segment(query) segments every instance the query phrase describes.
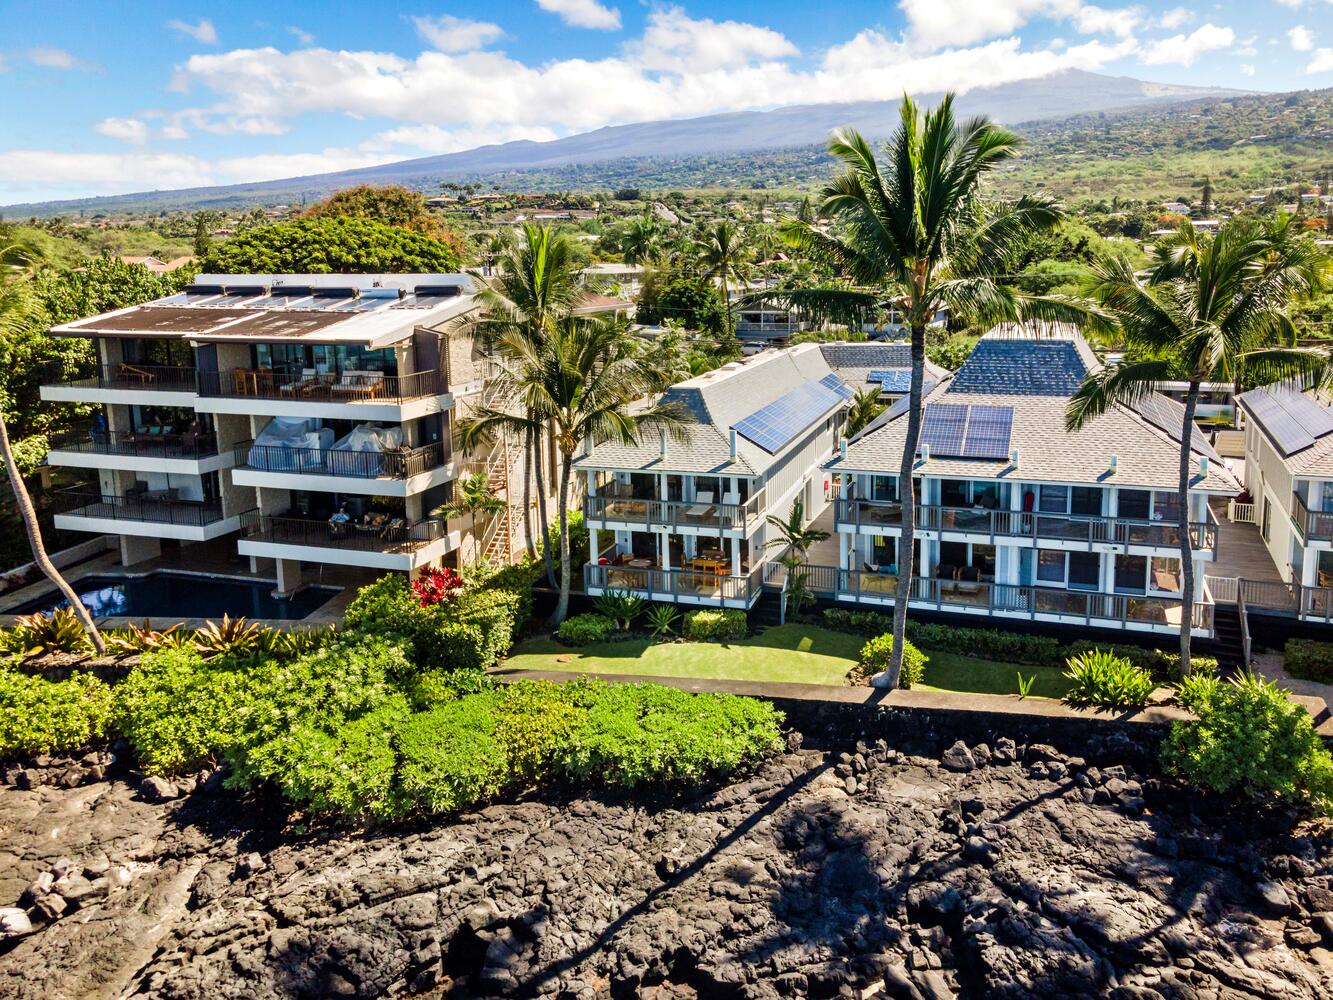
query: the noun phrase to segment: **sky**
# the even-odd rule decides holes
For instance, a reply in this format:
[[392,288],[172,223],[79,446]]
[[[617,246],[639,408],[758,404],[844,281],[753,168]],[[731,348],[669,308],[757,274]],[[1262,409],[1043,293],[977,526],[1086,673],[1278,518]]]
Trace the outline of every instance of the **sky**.
[[519,139],[547,140],[608,125],[797,104],[896,98],[904,92],[966,91],[1073,68],[1163,82],[1275,91],[1333,87],[1333,0],[1249,0],[1221,3],[1169,0],[1122,5],[1115,0],[889,0],[722,2],[715,0],[494,0],[475,4],[233,0],[211,4],[69,0],[0,0],[0,204],[280,178],[358,167]]

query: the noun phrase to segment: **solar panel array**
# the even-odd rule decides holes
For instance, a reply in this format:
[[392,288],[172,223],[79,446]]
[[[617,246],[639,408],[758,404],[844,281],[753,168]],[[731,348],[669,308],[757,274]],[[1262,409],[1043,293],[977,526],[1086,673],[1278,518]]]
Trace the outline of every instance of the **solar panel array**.
[[925,409],[918,448],[928,448],[933,457],[975,458],[980,459],[1005,459],[1008,455],[1013,423],[1013,408],[1006,406],[987,406],[964,404],[928,403]]
[[813,424],[852,396],[851,392],[836,375],[829,375],[817,382],[804,384],[742,419],[733,426],[736,432],[771,454],[775,454]]
[[983,338],[953,378],[950,388],[951,393],[979,393],[1005,395],[1069,396],[1077,390],[1088,371],[1073,341],[1010,340]]
[[867,381],[879,383],[882,392],[891,393],[901,393],[910,391],[911,370],[875,370],[868,372]]
[[358,313],[384,308],[403,309],[432,309],[464,293],[460,285],[417,285],[410,293],[401,288],[361,288],[350,286],[277,285],[271,288],[260,285],[214,285],[192,284],[176,295],[163,300],[155,305],[183,305],[208,307],[237,307],[259,310],[283,310]]
[[[1147,421],[1165,432],[1176,442],[1180,442],[1184,417],[1184,404],[1155,391],[1142,398],[1134,404],[1134,409]],[[1196,426],[1191,433],[1191,448],[1216,461],[1221,461],[1220,456]]]
[[1333,431],[1333,413],[1305,394],[1286,387],[1270,387],[1244,394],[1244,401],[1251,414],[1272,439],[1285,458],[1314,445],[1315,441]]

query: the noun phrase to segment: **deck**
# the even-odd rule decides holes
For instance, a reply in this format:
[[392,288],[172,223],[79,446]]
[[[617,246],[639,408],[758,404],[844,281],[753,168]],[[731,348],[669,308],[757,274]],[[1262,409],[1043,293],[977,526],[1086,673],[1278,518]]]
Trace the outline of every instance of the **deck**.
[[1241,578],[1252,581],[1282,583],[1282,578],[1261,536],[1257,525],[1245,523],[1233,523],[1227,518],[1225,502],[1213,506],[1213,512],[1217,519],[1219,534],[1216,560],[1207,569],[1207,576],[1223,578]]

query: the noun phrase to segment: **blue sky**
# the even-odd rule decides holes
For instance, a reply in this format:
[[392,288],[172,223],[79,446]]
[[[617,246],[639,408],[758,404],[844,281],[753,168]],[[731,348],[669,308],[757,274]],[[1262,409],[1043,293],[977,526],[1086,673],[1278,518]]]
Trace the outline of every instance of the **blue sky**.
[[618,123],[792,104],[894,98],[903,91],[964,90],[1043,75],[1070,67],[1173,83],[1208,84],[1276,91],[1333,86],[1333,0],[1248,0],[1244,3],[1143,2],[1060,0],[845,0],[839,3],[600,0],[501,0],[487,3],[249,2],[218,4],[9,0],[0,7],[0,203],[265,179],[334,170],[524,138],[542,140]]

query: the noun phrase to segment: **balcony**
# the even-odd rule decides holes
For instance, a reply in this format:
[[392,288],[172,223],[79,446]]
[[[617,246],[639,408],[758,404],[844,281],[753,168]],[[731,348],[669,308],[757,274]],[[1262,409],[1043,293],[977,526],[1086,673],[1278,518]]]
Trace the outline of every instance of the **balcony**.
[[765,503],[764,494],[761,490],[744,503],[717,503],[697,500],[692,502],[670,501],[634,497],[628,493],[611,492],[585,498],[584,505],[585,520],[592,526],[605,527],[614,524],[625,524],[673,531],[746,532],[762,520]]
[[288,515],[267,515],[253,509],[240,516],[241,536],[238,547],[240,554],[277,558],[304,559],[328,563],[410,571],[456,548],[458,539],[447,532],[445,523],[439,519],[414,522],[395,517],[382,524],[363,525]]
[[307,489],[405,497],[454,478],[450,449],[445,441],[417,447],[381,451],[356,451],[337,449],[293,448],[275,445],[254,445],[248,442],[236,446],[232,479],[236,485],[285,489]]
[[219,455],[216,436],[212,434],[150,433],[92,430],[81,432],[67,432],[49,438],[49,451],[71,454],[154,459],[190,460],[195,461]]
[[53,366],[47,369],[42,378],[41,395],[43,399],[60,402],[156,402],[151,396],[143,397],[139,393],[183,393],[192,395],[197,392],[196,369],[189,367],[132,364],[127,362],[95,366],[92,375],[69,378],[62,367]]
[[314,372],[288,373],[265,368],[237,368],[219,372],[199,372],[198,390],[201,397],[211,398],[254,399],[299,401],[323,403],[400,403],[446,393],[445,379],[438,370],[404,375],[391,375],[375,371],[345,371],[340,374]]
[[[1070,542],[1084,545],[1105,544],[1122,546],[1175,547],[1179,546],[1180,532],[1174,522],[1155,520],[938,506],[917,504],[914,509],[914,526],[920,530],[947,533],[986,535],[991,539],[1025,539],[1033,541]],[[902,529],[902,505],[896,502],[848,499],[837,501],[835,507],[836,526],[858,532],[879,528]],[[1196,550],[1216,552],[1218,533],[1217,520],[1210,509],[1206,521],[1190,523],[1191,543]]]
[[235,530],[238,519],[226,516],[218,501],[187,500],[176,498],[173,490],[144,492],[123,496],[107,495],[77,489],[56,492],[56,528],[142,536],[174,538],[185,540],[207,540]]
[[1230,603],[1243,602],[1247,612],[1274,616],[1298,618],[1308,621],[1333,624],[1333,587],[1321,586],[1307,586],[1293,582],[1241,579],[1230,577],[1209,577],[1207,582],[1210,591],[1217,603]]
[[585,593],[593,596],[609,591],[632,593],[651,600],[688,604],[748,608],[762,591],[764,567],[758,566],[741,576],[730,576],[692,569],[670,569],[586,564],[584,568]]
[[1299,494],[1293,494],[1292,518],[1295,528],[1305,542],[1333,540],[1333,512],[1310,511]]

